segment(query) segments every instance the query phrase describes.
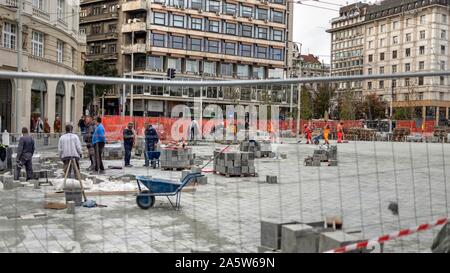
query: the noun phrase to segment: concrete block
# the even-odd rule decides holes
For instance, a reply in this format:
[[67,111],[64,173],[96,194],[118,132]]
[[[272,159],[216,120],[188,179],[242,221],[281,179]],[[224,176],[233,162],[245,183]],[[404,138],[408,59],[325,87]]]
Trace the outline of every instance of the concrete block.
[[255,158],[261,158],[262,156],[262,152],[260,151],[256,151],[255,154]]
[[[359,241],[360,240],[353,235],[351,235],[339,230],[339,231],[328,232],[324,232],[320,234],[319,239],[319,253],[320,253],[334,249],[340,247],[355,243]],[[362,252],[360,251],[355,251],[358,252]]]
[[268,175],[267,177],[266,175],[266,183],[272,184],[276,184],[277,182],[277,176],[272,176]]
[[329,166],[338,166],[338,161],[336,160],[329,160]]
[[281,233],[281,249],[283,253],[318,253],[319,233],[316,232],[313,227],[303,224],[294,224],[290,225],[283,225]]
[[202,185],[206,185],[207,183],[207,178],[206,176],[204,177],[197,178],[198,182],[197,180],[198,184]]
[[75,214],[75,205],[76,205],[74,201],[68,201],[67,204],[67,213],[70,214]]
[[19,177],[19,181],[22,182],[26,182],[26,177]]
[[278,250],[276,249],[264,246],[258,246],[257,248],[257,252],[260,253],[271,253],[278,252]]
[[276,249],[280,249],[281,247],[281,240],[282,226],[284,225],[293,224],[297,224],[298,222],[292,220],[290,221],[279,221],[275,219],[264,219],[262,220],[261,221],[261,245],[270,248]]
[[280,156],[282,159],[287,159],[287,154],[283,153],[281,153]]
[[271,158],[275,158],[276,157],[276,153],[272,152],[269,152],[269,157]]
[[191,173],[191,171],[187,170],[182,170],[182,179],[184,179],[187,175]]
[[321,165],[321,161],[317,160],[313,160],[312,163],[312,165],[310,166],[316,167],[320,167]]
[[39,180],[32,180],[29,182],[33,185],[34,189],[40,189],[40,185]]
[[3,189],[6,190],[12,190],[14,187],[13,180],[13,176],[9,175],[4,175],[3,182]]

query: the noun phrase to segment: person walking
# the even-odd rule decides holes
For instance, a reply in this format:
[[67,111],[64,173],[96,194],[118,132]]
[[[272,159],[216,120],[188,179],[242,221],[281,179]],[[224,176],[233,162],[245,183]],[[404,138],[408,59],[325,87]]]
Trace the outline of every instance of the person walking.
[[189,138],[191,142],[194,142],[196,140],[198,131],[199,131],[199,125],[197,121],[193,118],[192,119],[190,126],[190,131],[189,129],[190,134],[190,138]]
[[308,125],[305,124],[304,127],[304,131],[306,140],[307,140],[306,144],[308,144],[312,143],[312,132]]
[[86,146],[88,150],[89,157],[91,164],[87,169],[87,171],[93,171],[95,168],[95,150],[94,145],[92,142],[93,137],[96,127],[95,128],[95,123],[91,116],[86,116],[85,121],[86,126],[84,135],[83,136],[83,140],[86,144]]
[[37,137],[40,138],[41,138],[41,135],[44,130],[44,124],[41,118],[39,117],[38,116],[35,126],[36,126],[35,129],[36,134],[37,132]]
[[25,166],[26,170],[26,181],[33,179],[32,159],[35,149],[35,143],[31,136],[30,136],[26,127],[22,127],[22,137],[20,138],[17,150],[16,167],[14,178],[15,180],[19,180],[21,168]]
[[[81,144],[79,137],[75,134],[73,134],[73,126],[69,124],[65,126],[65,134],[59,138],[58,149],[59,155],[64,164],[63,171],[64,169],[64,175],[68,174],[69,176],[72,171],[76,179],[81,180],[79,165],[79,161],[81,157],[82,153]],[[68,171],[69,164],[71,160],[75,160],[75,167],[73,161],[70,168]]]
[[45,118],[44,121],[44,145],[46,146],[48,145],[48,141],[50,136],[51,128],[48,122],[48,118]]
[[85,117],[83,116],[82,115],[78,123],[78,126],[80,130],[81,134],[84,134],[86,129]]
[[56,116],[53,127],[54,127],[54,132],[56,137],[56,134],[60,134],[61,132],[61,121],[59,116]]
[[94,162],[95,162],[94,171],[97,172],[104,173],[105,171],[102,159],[102,155],[106,142],[105,131],[104,126],[103,126],[101,117],[97,117],[96,122],[96,126],[92,139],[92,143],[94,146],[95,153],[94,154],[95,159]]
[[[148,152],[152,152],[156,150],[156,145],[159,141],[159,137],[154,127],[150,124],[145,131],[145,167],[148,167],[150,162]],[[153,166],[153,159],[151,163]]]
[[125,167],[132,167],[134,166],[130,164],[131,157],[131,153],[135,142],[135,133],[133,127],[134,126],[132,122],[130,122],[129,124],[128,122],[128,127],[124,129],[123,133],[123,137],[125,153],[125,157],[124,159],[125,163]]
[[337,126],[337,136],[338,138],[337,143],[342,143],[343,139],[343,122],[340,122]]
[[327,124],[324,128],[323,132],[323,136],[325,141],[325,144],[329,145],[329,140],[330,126]]

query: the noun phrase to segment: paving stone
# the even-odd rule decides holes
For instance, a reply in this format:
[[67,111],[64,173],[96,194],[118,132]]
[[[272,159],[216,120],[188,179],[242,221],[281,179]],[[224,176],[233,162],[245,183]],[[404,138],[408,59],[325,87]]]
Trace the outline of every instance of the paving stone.
[[260,241],[261,245],[267,247],[277,249],[281,249],[281,238],[282,226],[285,225],[298,223],[292,220],[288,221],[278,221],[280,220],[266,218],[260,221],[260,228],[261,232]]
[[312,227],[304,224],[291,224],[289,225],[283,225],[281,233],[281,249],[283,253],[318,253],[318,242],[319,236]]

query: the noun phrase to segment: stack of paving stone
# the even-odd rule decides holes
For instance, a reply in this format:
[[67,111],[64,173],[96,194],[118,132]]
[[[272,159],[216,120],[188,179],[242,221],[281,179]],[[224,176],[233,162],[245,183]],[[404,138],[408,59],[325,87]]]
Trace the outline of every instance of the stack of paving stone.
[[256,176],[256,172],[254,162],[255,157],[253,153],[245,152],[224,152],[220,153],[217,149],[214,153],[214,172],[218,174],[228,176],[226,177],[235,176]]
[[450,128],[448,127],[436,127],[434,131],[434,136],[439,138],[442,142],[448,142],[448,137],[450,134]]
[[123,145],[119,144],[121,143],[117,143],[115,144],[106,144],[103,153],[103,159],[110,160],[120,160],[124,158],[124,150]]
[[270,142],[264,142],[246,141],[242,141],[240,145],[240,151],[245,152],[249,152],[254,154],[255,158],[268,157],[270,157],[272,153],[272,147]]
[[407,136],[411,134],[411,132],[410,128],[395,128],[393,132],[393,140],[396,141],[400,142],[401,141],[405,141],[406,137]]
[[194,165],[194,156],[191,148],[184,147],[186,148],[161,148],[160,153],[161,151],[160,162],[161,169],[170,170],[168,169],[174,170],[178,170],[187,169]]
[[348,128],[348,132],[346,135],[347,139],[353,140],[366,141],[373,141],[376,137],[376,133],[377,131],[373,129],[357,128],[350,128],[349,130]]
[[334,145],[333,146],[329,146],[328,149],[319,149],[321,148],[314,150],[313,156],[309,156],[304,159],[305,166],[320,166],[322,161],[323,162],[329,162],[329,166],[337,166],[337,147],[338,146]]

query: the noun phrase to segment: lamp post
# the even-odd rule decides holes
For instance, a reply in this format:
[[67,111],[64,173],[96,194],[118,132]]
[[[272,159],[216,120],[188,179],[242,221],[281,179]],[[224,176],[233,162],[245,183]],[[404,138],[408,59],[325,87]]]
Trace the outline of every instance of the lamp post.
[[[132,39],[131,58],[131,79],[135,78],[134,77],[134,35],[134,30],[132,30]],[[133,100],[134,90],[134,86],[135,85],[131,84],[130,103],[130,117],[134,116],[133,115]],[[134,18],[133,22],[137,22],[136,18],[135,20]]]

